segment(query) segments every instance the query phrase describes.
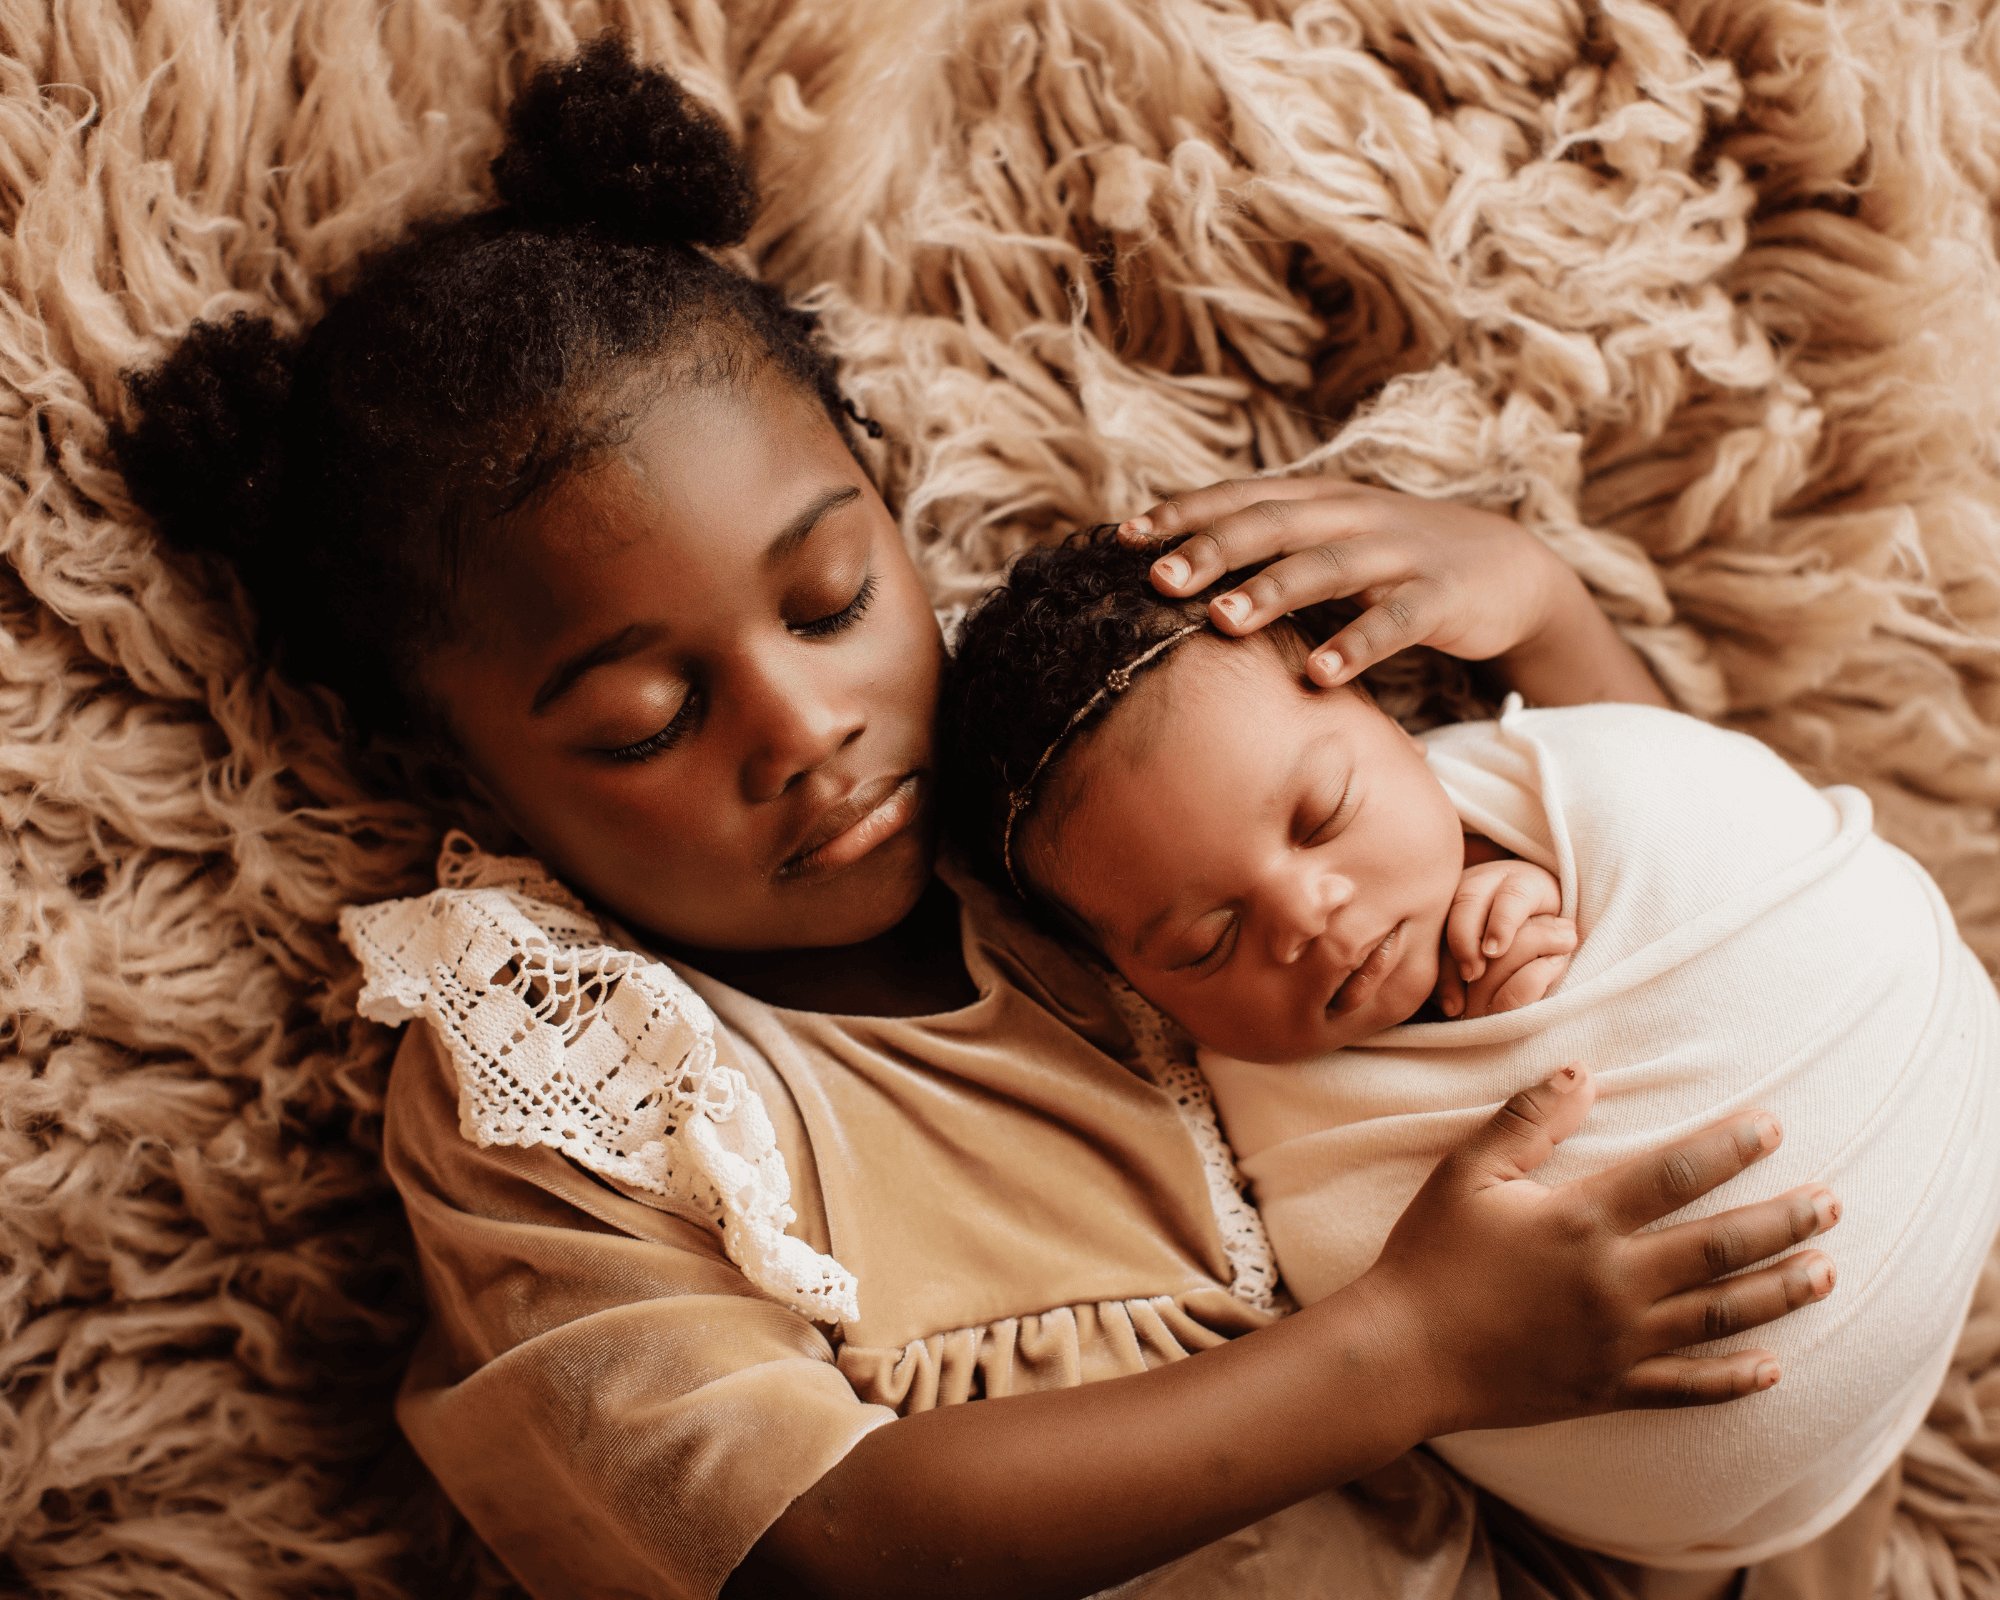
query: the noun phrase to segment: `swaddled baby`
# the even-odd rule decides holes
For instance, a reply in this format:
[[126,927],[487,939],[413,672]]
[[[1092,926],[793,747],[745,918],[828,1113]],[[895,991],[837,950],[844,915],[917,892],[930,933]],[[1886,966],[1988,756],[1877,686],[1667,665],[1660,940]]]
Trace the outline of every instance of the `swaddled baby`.
[[[1766,1345],[1786,1375],[1779,1387],[1722,1408],[1616,1414],[1435,1440],[1452,1465],[1574,1542],[1655,1566],[1737,1566],[1806,1542],[1840,1518],[1902,1451],[1939,1386],[2000,1213],[2000,1000],[1923,869],[1872,832],[1869,800],[1854,787],[1814,788],[1758,742],[1665,709],[1620,705],[1524,710],[1411,737],[1356,687],[1317,689],[1303,679],[1304,642],[1282,630],[1233,641],[1206,628],[1200,603],[1162,601],[1143,584],[1143,560],[1088,537],[1027,558],[961,629],[946,702],[948,807],[964,847],[1109,961],[1203,1046],[1202,1062],[1291,1290],[1303,1300],[1330,1294],[1363,1272],[1432,1166],[1510,1095],[1575,1059],[1597,1075],[1597,1105],[1538,1176],[1563,1182],[1751,1104],[1776,1112],[1787,1134],[1762,1183],[1826,1182],[1843,1199],[1845,1222],[1822,1242],[1841,1284],[1830,1298],[1719,1349]],[[1736,1200],[1725,1186],[1682,1215],[1719,1211]]]

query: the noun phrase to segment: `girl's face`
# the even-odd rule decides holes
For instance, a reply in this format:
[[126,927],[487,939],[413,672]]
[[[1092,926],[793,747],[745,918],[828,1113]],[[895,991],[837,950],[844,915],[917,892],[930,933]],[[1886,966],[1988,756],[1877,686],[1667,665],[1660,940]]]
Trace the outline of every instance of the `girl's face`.
[[930,873],[932,723],[943,651],[938,626],[891,516],[819,404],[767,363],[749,380],[668,393],[642,413],[627,442],[565,477],[509,520],[461,589],[457,636],[423,664],[424,685],[443,708],[467,766],[546,866],[623,921],[685,948],[762,950],[855,943],[892,928],[913,907]]
[[1086,925],[1109,960],[1145,995],[1204,1045],[1244,1059],[1288,1062],[1336,1049],[1409,1019],[1434,989],[1443,927],[1464,866],[1463,827],[1416,740],[1360,693],[1308,687],[1277,647],[1196,638],[1137,681],[1122,703],[1060,763],[1046,801],[1023,822],[1021,859],[1028,878]]

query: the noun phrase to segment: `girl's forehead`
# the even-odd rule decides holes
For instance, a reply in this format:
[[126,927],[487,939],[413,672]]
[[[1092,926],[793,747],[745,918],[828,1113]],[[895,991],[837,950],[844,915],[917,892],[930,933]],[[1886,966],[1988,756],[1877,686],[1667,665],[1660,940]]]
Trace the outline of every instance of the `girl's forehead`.
[[540,645],[638,607],[662,607],[694,617],[725,609],[733,597],[763,590],[778,568],[843,508],[872,494],[868,482],[821,407],[768,367],[748,382],[666,390],[632,417],[622,437],[563,475],[486,537],[462,584],[464,620],[472,637]]

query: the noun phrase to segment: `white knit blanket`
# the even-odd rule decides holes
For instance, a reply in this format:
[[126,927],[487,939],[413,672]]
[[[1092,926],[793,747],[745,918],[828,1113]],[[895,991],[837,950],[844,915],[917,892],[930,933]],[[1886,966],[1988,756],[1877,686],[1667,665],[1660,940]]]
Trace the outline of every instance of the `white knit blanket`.
[[1844,1220],[1822,1243],[1840,1274],[1829,1300],[1713,1350],[1765,1344],[1785,1368],[1775,1390],[1718,1408],[1619,1414],[1533,1428],[1458,1434],[1435,1443],[1452,1465],[1573,1541],[1654,1565],[1700,1567],[1751,1561],[1808,1540],[1846,1512],[1918,1428],[1943,1373],[2000,1211],[2000,1001],[1930,878],[1910,857],[1873,834],[1870,800],[1854,787],[1814,788],[1759,742],[1670,711],[1622,705],[1526,711],[1513,699],[1497,721],[1451,725],[1426,736],[1430,760],[1468,827],[1556,873],[1582,938],[1571,970],[1549,998],[1499,1017],[1394,1027],[1362,1045],[1302,1064],[1267,1066],[1203,1057],[1227,1132],[1254,1189],[1287,1284],[1302,1301],[1330,1294],[1364,1270],[1433,1163],[1512,1093],[1575,1058],[1598,1075],[1598,1103],[1539,1176],[1555,1182],[1596,1170],[1739,1107],[1769,1107],[1786,1127],[1781,1150],[1684,1213],[1700,1215],[1822,1178],[1842,1196]]

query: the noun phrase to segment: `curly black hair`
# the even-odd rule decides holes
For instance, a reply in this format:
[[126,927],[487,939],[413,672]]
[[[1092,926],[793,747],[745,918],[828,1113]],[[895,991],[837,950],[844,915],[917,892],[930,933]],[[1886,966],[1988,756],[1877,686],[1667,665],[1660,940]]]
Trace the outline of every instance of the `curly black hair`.
[[175,547],[222,555],[238,573],[256,608],[264,647],[286,672],[325,684],[346,703],[358,732],[439,741],[446,733],[418,687],[417,662],[450,627],[456,582],[480,532],[590,454],[617,442],[645,401],[669,384],[723,381],[769,361],[822,403],[851,448],[836,367],[811,314],[706,252],[744,238],[757,204],[748,170],[720,121],[664,72],[635,64],[621,38],[606,34],[571,60],[542,67],[510,108],[505,147],[490,165],[500,200],[470,215],[426,221],[361,264],[349,288],[297,339],[250,315],[196,325],[159,367],[124,375],[137,421],[112,428],[112,448],[133,495]]
[[[1038,762],[1115,670],[1132,666],[1149,648],[1191,624],[1206,621],[1208,600],[1229,587],[1229,577],[1196,595],[1175,600],[1153,589],[1147,573],[1160,550],[1126,548],[1108,524],[1079,531],[1057,545],[1028,552],[1015,561],[1003,584],[982,597],[961,624],[944,677],[939,720],[940,800],[946,834],[974,868],[995,885],[1014,890],[1003,861],[1003,836],[1012,794],[1033,777]],[[1256,636],[1304,663],[1305,639],[1286,620]],[[1028,809],[1046,803],[1053,769],[1036,778]],[[1107,698],[1069,738],[1099,721],[1119,702],[1116,695]],[[1067,929],[1066,914],[1030,895],[1031,905]],[[1171,648],[1134,672],[1135,677],[1172,658]]]

